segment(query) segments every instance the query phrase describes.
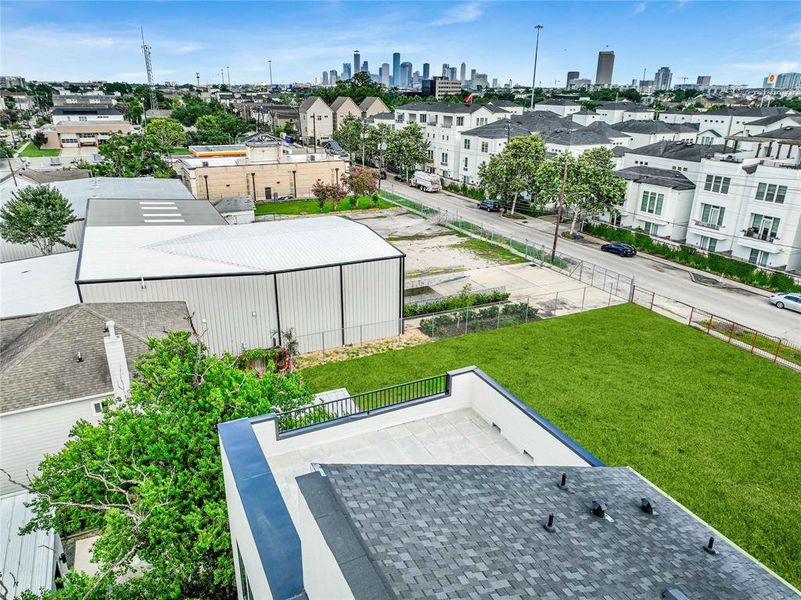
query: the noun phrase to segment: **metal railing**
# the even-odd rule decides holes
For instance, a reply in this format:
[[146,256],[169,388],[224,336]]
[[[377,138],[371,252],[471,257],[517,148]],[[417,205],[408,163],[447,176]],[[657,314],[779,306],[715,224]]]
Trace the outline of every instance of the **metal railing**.
[[801,372],[801,346],[783,338],[771,335],[703,310],[691,305],[660,295],[653,291],[638,287],[632,289],[631,302],[690,326],[718,339],[784,366]]
[[367,415],[378,409],[449,393],[450,389],[450,379],[448,375],[443,374],[359,394],[307,406],[280,413],[277,418],[277,422],[279,434],[301,430],[308,427],[356,415]]

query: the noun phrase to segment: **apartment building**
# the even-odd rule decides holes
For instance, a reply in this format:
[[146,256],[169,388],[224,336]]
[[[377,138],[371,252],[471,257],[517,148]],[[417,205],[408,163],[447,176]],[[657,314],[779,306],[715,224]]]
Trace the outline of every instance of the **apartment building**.
[[334,120],[333,111],[323,99],[317,96],[310,96],[303,100],[299,108],[299,124],[301,137],[306,144],[320,144],[325,141],[330,140],[334,129],[333,122]]
[[755,136],[731,136],[723,151],[703,160],[686,242],[706,250],[729,254],[735,258],[774,269],[798,270],[801,266],[801,126],[774,129]]
[[690,125],[676,124],[670,124],[655,120],[631,119],[613,124],[612,128],[630,136],[630,148],[636,148],[662,141],[695,141],[698,134],[698,129]]
[[632,120],[650,120],[654,119],[655,111],[641,105],[630,102],[602,102],[596,109],[597,114],[599,115],[601,120],[609,124],[614,124]]
[[479,105],[474,104],[427,103],[421,102],[398,107],[395,112],[396,126],[405,126],[411,123],[417,123],[423,130],[425,138],[430,142],[429,155],[426,170],[454,180],[464,181],[466,176],[462,175],[464,163],[463,150],[472,150],[469,143],[462,139],[462,133],[507,118],[511,114],[504,109],[492,104]]
[[183,157],[178,164],[179,175],[186,186],[196,198],[214,201],[223,198],[247,196],[258,202],[270,201],[277,197],[286,196],[304,198],[311,197],[311,189],[317,180],[338,184],[347,171],[348,165],[342,158],[322,152],[312,153],[295,153],[278,142],[254,142],[243,145],[245,156]]
[[759,121],[767,117],[771,117],[790,114],[795,114],[790,109],[779,107],[730,107],[705,112],[698,116],[698,122],[700,129],[714,129],[724,137],[743,133],[746,127],[755,121]]
[[462,88],[462,82],[457,80],[451,80],[440,77],[434,77],[431,79],[423,80],[421,86],[421,94],[425,97],[434,96],[438,102],[447,96],[460,96]]
[[70,148],[88,146],[97,147],[112,135],[119,133],[129,133],[132,129],[131,124],[125,120],[123,115],[118,109],[85,105],[56,108],[52,111],[52,123],[41,130],[48,139],[42,148]]

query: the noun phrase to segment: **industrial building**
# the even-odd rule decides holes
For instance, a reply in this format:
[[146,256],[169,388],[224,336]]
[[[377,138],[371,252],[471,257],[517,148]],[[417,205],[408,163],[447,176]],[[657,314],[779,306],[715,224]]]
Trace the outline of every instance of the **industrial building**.
[[290,330],[299,341],[299,351],[305,352],[398,335],[401,330],[405,255],[364,225],[338,217],[328,217],[228,225],[210,203],[191,201],[137,201],[125,203],[91,199],[75,281],[83,303],[185,301],[195,329],[212,352],[237,354],[246,348],[269,347],[282,343]]

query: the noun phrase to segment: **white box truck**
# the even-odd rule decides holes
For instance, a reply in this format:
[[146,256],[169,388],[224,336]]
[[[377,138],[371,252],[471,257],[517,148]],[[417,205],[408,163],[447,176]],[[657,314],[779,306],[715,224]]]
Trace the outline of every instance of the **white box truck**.
[[441,184],[439,176],[433,173],[429,173],[422,171],[415,171],[411,179],[410,184],[415,187],[427,192],[437,192],[441,191]]

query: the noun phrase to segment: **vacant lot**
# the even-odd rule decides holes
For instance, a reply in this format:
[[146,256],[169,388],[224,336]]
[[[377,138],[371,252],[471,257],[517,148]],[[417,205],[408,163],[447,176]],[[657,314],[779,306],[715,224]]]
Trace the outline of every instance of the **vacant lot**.
[[[317,214],[334,212],[333,203],[327,200],[321,210],[316,200],[297,200],[293,201],[289,201],[262,203],[256,205],[256,215],[277,214],[291,215],[308,214]],[[340,201],[336,211],[364,210],[376,208],[393,208],[395,205],[389,203],[379,198],[378,206],[374,205],[371,199],[367,197],[360,197],[355,207],[351,206],[348,200]]]
[[801,377],[791,371],[639,307],[629,304],[483,333],[306,369],[303,373],[315,392],[345,386],[352,394],[437,374],[460,367],[476,364],[609,465],[630,465],[796,586],[801,585],[801,407]]

